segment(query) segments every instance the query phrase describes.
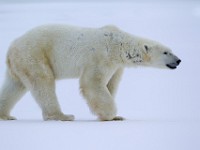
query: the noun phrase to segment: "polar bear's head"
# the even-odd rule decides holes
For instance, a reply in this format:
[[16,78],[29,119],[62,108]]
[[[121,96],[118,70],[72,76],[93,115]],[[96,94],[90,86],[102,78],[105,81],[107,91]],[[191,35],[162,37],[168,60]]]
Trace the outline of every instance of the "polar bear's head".
[[176,56],[175,56],[169,48],[157,42],[149,40],[143,39],[139,39],[138,42],[134,43],[133,49],[131,49],[127,50],[125,55],[126,55],[127,64],[129,65],[134,64],[142,66],[146,66],[159,68],[163,68],[176,69],[176,67],[180,64],[181,60]]

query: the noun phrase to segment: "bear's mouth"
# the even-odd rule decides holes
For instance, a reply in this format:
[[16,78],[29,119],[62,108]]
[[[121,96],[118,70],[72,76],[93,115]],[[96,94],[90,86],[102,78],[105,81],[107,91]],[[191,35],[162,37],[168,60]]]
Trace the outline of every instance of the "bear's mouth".
[[166,64],[167,67],[171,69],[176,69],[177,67],[181,62],[181,60],[179,58],[177,61],[169,64]]
[[167,67],[171,69],[176,69],[177,68],[177,64],[173,63],[169,64],[166,64]]

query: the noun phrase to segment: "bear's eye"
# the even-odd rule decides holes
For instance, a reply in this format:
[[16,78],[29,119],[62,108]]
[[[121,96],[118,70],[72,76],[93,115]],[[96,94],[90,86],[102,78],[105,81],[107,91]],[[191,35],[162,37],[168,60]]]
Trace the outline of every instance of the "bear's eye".
[[166,55],[169,53],[167,52],[162,53]]
[[144,45],[144,47],[147,53],[149,50],[149,49],[147,45]]

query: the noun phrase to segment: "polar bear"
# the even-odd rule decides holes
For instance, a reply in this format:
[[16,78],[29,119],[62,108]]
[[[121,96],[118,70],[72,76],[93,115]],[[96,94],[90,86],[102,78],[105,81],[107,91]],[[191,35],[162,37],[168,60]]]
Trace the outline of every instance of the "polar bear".
[[37,27],[28,32],[14,41],[11,45],[7,54],[7,69],[4,83],[0,93],[0,116],[1,120],[11,120],[16,119],[10,115],[10,111],[21,97],[29,90],[42,110],[43,120],[53,120],[70,121],[74,120],[74,116],[63,114],[60,108],[55,91],[55,80],[67,78],[79,78],[81,92],[86,100],[89,107],[94,114],[98,116],[99,120],[105,121],[116,120],[123,120],[124,117],[116,116],[117,112],[114,99],[121,76],[125,67],[133,67],[140,66],[175,69],[180,64],[181,60],[172,53],[170,49],[157,42],[132,35],[121,30],[114,26],[105,26],[101,28],[84,28],[65,25],[53,24],[55,25],[45,25]]

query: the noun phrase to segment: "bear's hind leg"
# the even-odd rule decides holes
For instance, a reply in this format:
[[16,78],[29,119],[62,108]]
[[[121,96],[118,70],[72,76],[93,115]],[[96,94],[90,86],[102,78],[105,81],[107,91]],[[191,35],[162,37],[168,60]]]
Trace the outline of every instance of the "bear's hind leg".
[[74,116],[72,115],[66,115],[62,113],[59,105],[55,91],[55,83],[54,79],[49,78],[44,76],[44,78],[37,77],[37,79],[35,79],[34,84],[31,84],[32,87],[30,89],[31,93],[41,108],[42,109],[43,117],[44,120],[57,120],[66,121],[70,121],[74,120]]
[[52,81],[52,79],[38,79],[37,77],[37,80],[31,88],[31,93],[36,100],[40,107],[41,107],[43,115],[43,119],[46,120],[57,120],[66,121],[70,121],[74,120],[74,116],[72,115],[66,115],[62,113],[58,102],[57,99],[55,91],[55,81]]
[[67,115],[63,114],[58,103],[56,94],[55,89],[55,79],[53,74],[52,71],[48,65],[44,64],[38,64],[40,65],[32,66],[32,70],[27,70],[26,74],[22,74],[24,75],[24,83],[29,90],[36,101],[39,105],[42,110],[43,118],[45,120],[53,120],[70,121],[74,120],[74,116],[72,115]]
[[4,83],[1,89],[0,96],[0,120],[13,120],[17,119],[9,115],[11,110],[20,98],[25,94],[26,90],[26,89],[22,83],[18,80],[11,77],[7,71]]

